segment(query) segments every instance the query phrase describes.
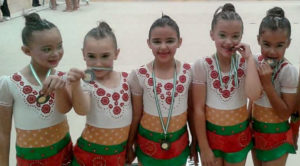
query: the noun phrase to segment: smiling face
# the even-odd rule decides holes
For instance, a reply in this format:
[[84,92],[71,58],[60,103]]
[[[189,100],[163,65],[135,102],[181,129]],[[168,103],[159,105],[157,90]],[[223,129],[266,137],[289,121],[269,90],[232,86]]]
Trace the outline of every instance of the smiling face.
[[[87,67],[108,68],[113,68],[113,61],[117,59],[119,53],[119,49],[116,49],[113,41],[110,37],[106,37],[101,39],[96,39],[93,37],[87,37],[84,44],[83,53],[84,59],[86,62]],[[112,71],[94,70],[96,78],[100,79],[110,72]]]
[[258,35],[258,42],[261,47],[261,53],[264,58],[269,58],[279,60],[281,60],[284,56],[286,50],[289,46],[290,42],[290,40],[286,31],[282,29],[278,29],[274,31],[267,29],[265,29],[262,34]]
[[241,40],[243,31],[241,30],[243,29],[242,22],[238,20],[224,20],[220,19],[210,33],[211,38],[215,43],[216,48],[217,50],[217,54],[220,56],[227,57],[231,57],[235,52],[235,50],[233,50],[233,47],[239,44]]
[[166,63],[175,61],[174,60],[174,56],[176,52],[177,48],[181,46],[182,39],[177,37],[177,33],[174,29],[169,26],[166,25],[162,27],[157,27],[153,28],[150,35],[150,39],[147,40],[149,48],[152,50],[154,57],[155,55],[155,60],[161,63]]
[[22,49],[24,53],[32,57],[31,62],[34,67],[42,69],[42,68],[47,69],[56,67],[59,63],[62,57],[64,52],[62,44],[62,39],[60,33],[57,28],[52,28],[48,30],[38,31],[36,31],[32,33],[32,39],[28,46],[23,46]]

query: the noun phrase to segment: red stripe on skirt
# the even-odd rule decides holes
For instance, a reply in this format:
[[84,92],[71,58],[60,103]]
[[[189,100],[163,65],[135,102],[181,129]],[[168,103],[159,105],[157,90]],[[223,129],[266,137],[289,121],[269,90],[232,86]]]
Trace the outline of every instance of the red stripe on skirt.
[[288,143],[292,145],[293,145],[293,132],[291,128],[286,132],[278,133],[261,133],[254,131],[255,144],[255,148],[257,149],[264,150],[270,150],[275,148],[283,144],[284,143]]
[[160,159],[170,159],[179,156],[184,150],[188,145],[188,134],[186,131],[179,139],[171,143],[170,142],[171,146],[169,150],[165,150],[161,149],[161,144],[147,139],[139,134],[138,135],[138,139],[137,141],[142,152],[149,156],[153,158]]
[[73,145],[72,147],[72,142],[71,142],[57,154],[48,158],[39,160],[27,160],[17,156],[17,165],[20,166],[68,166],[71,164],[72,156],[72,151]]
[[220,150],[227,153],[237,152],[242,150],[243,149],[248,146],[251,141],[252,136],[250,128],[248,127],[247,129],[239,133],[232,135],[217,135],[215,132],[207,131],[207,135],[210,147],[214,150]]
[[75,157],[77,162],[81,165],[92,166],[96,165],[97,166],[124,166],[125,164],[125,160],[126,150],[118,154],[114,155],[101,155],[85,151],[76,145],[74,149],[74,157]]

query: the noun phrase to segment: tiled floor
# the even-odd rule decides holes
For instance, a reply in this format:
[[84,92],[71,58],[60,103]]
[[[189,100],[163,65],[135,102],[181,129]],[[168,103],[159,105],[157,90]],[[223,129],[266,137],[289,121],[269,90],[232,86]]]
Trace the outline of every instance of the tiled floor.
[[[60,4],[55,12],[48,9],[39,11],[40,15],[56,24],[60,30],[63,38],[65,54],[58,69],[66,71],[72,67],[85,68],[81,53],[82,44],[83,38],[89,29],[96,26],[98,21],[104,20],[108,22],[115,31],[121,52],[118,59],[115,64],[116,69],[130,72],[133,69],[149,61],[153,58],[151,52],[146,43],[149,28],[153,21],[163,13],[169,15],[176,20],[179,25],[183,39],[183,43],[176,56],[180,60],[192,63],[197,59],[203,56],[209,55],[214,52],[214,44],[210,39],[209,35],[210,25],[214,11],[226,2],[211,1],[190,1],[186,2],[180,1],[173,2],[169,1],[157,1],[103,2],[91,2],[89,6],[82,5],[78,11],[74,12],[62,12],[66,5]],[[286,53],[286,57],[295,65],[298,67],[299,61],[300,35],[300,1],[239,1],[233,3],[243,19],[244,23],[244,31],[243,42],[249,43],[254,53],[260,52],[256,41],[256,37],[260,21],[265,15],[267,9],[276,6],[281,6],[286,12],[286,16],[289,18],[292,25],[292,43]],[[22,53],[21,31],[24,26],[24,20],[21,16],[6,22],[0,23],[0,76],[11,74],[19,70],[30,62],[30,58]],[[72,112],[67,115],[71,128],[71,134],[74,142],[80,135],[85,123],[85,118],[77,115]],[[15,130],[12,130],[11,145],[11,154],[10,165],[15,165]],[[295,155],[290,155],[287,166],[297,166],[300,162],[300,154]],[[247,166],[253,165],[249,154],[247,161]],[[18,12],[12,16],[19,16]]]

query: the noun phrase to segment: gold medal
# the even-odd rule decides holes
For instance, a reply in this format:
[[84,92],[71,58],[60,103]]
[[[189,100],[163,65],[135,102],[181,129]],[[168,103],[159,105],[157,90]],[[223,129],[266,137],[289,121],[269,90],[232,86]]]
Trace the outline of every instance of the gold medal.
[[94,80],[95,76],[94,72],[92,72],[94,71],[89,69],[85,71],[85,74],[83,80],[84,81],[88,83]]
[[161,149],[164,150],[169,150],[171,145],[170,144],[170,143],[165,140],[164,139],[161,143]]
[[36,100],[37,103],[39,104],[43,104],[47,102],[50,98],[50,96],[39,95]]
[[271,68],[275,68],[278,63],[278,61],[274,59],[268,58],[264,60],[265,63],[266,61],[267,65],[268,63]]

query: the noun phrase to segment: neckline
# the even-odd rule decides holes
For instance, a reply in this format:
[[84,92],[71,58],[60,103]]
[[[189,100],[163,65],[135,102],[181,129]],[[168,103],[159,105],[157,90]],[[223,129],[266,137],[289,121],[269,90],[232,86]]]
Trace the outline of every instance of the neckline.
[[[39,85],[34,84],[27,79],[21,71],[18,71],[17,74],[21,75],[23,80],[25,80],[23,81],[29,84],[29,85],[34,87],[38,87],[43,88]],[[54,70],[54,71],[53,75],[57,75],[57,70]]]
[[[177,69],[177,76],[179,76],[182,72],[182,67],[183,69],[182,64],[181,62],[176,60],[176,64],[177,62],[179,63],[175,65],[178,67],[176,67]],[[153,62],[152,60],[152,62],[145,65],[145,67],[147,71],[149,74],[150,75],[152,75],[153,71],[149,68],[153,66],[151,65]],[[171,80],[173,80],[173,75],[171,78],[165,79],[157,77],[155,78],[158,80],[168,82]],[[147,66],[150,65],[150,67]]]

